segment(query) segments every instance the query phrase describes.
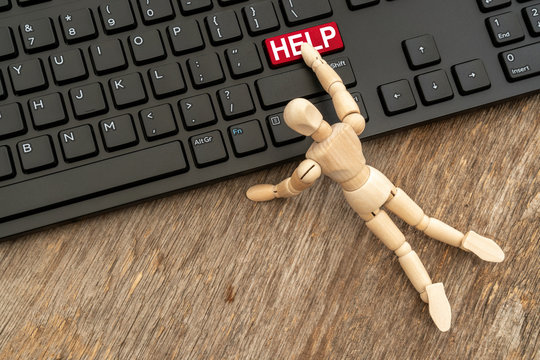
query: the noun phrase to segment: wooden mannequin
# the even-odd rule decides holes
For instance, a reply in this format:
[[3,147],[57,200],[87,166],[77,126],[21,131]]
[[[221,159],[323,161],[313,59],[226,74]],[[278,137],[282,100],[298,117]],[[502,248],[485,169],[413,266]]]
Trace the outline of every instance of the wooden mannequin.
[[350,205],[366,223],[367,227],[390,249],[395,252],[403,269],[423,301],[429,303],[429,312],[436,326],[442,331],[449,330],[451,322],[451,309],[442,283],[433,283],[418,256],[411,248],[404,236],[382,208],[385,207],[409,224],[435,239],[470,252],[487,261],[500,262],[504,259],[504,253],[494,241],[470,231],[465,234],[436,219],[428,217],[418,205],[401,189],[396,187],[382,173],[366,164],[358,136],[364,130],[365,122],[356,103],[337,74],[311,45],[304,43],[301,50],[304,61],[314,71],[322,86],[332,98],[335,109],[341,122],[330,126],[313,104],[304,99],[294,99],[284,109],[284,119],[288,126],[299,133],[313,138],[314,142],[306,153],[306,160],[302,161],[292,175],[277,185],[262,184],[251,187],[247,192],[247,197],[254,201],[264,201],[295,196],[309,187],[323,174],[329,177],[341,185],[346,199]]

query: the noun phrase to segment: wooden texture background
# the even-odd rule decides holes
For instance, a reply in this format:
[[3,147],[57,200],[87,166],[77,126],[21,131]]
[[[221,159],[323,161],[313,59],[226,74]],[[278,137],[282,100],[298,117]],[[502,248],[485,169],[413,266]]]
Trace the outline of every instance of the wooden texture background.
[[0,359],[328,359],[540,359],[540,94],[365,142],[366,159],[411,195],[430,215],[446,221],[462,231],[473,230],[496,239],[507,255],[502,264],[484,263],[472,255],[430,239],[396,219],[435,282],[443,281],[453,310],[452,329],[441,334],[432,323],[427,308],[403,274],[396,257],[377,240],[344,201],[338,186],[325,178],[298,198],[256,204],[248,201],[243,194],[250,184],[279,181],[290,173],[296,164],[290,163],[213,185],[204,187],[0,243]]

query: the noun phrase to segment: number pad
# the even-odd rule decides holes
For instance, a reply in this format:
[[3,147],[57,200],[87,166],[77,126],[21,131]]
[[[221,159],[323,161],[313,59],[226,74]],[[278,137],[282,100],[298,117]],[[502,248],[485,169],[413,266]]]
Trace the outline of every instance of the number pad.
[[524,34],[518,19],[517,15],[510,12],[490,17],[486,21],[494,46],[501,46],[524,39]]
[[57,47],[58,45],[56,34],[54,30],[52,22],[50,18],[46,18],[19,25],[19,29],[25,51],[28,53],[32,53],[48,49]]
[[104,29],[107,34],[113,34],[134,28],[136,24],[133,15],[132,9],[128,0],[116,0],[99,6],[99,11],[103,26]]
[[532,6],[527,7],[522,10],[524,18],[530,33],[533,36],[540,36],[540,3]]

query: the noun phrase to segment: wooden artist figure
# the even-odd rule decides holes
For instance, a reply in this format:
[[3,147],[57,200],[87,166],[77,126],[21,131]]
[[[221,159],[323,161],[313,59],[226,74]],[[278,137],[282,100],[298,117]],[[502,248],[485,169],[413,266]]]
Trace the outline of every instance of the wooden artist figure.
[[306,153],[306,160],[302,161],[291,176],[276,185],[261,184],[251,187],[247,193],[248,198],[255,201],[264,201],[295,196],[309,187],[323,174],[340,184],[346,199],[350,205],[366,223],[367,227],[390,249],[396,254],[403,269],[424,302],[428,303],[430,316],[441,331],[449,330],[451,322],[451,309],[442,283],[433,283],[419,257],[406,240],[402,233],[382,208],[388,209],[409,224],[435,239],[473,253],[485,261],[500,262],[504,259],[504,253],[494,241],[470,231],[465,234],[438,220],[425,215],[423,211],[402,189],[395,187],[387,177],[374,168],[367,165],[362,150],[361,143],[358,137],[364,129],[365,121],[356,103],[337,74],[311,45],[304,43],[302,47],[302,55],[305,62],[315,73],[325,91],[331,96],[340,122],[330,126],[315,106],[305,99],[294,99],[284,109],[284,119],[288,126],[300,134],[312,137],[314,142]]

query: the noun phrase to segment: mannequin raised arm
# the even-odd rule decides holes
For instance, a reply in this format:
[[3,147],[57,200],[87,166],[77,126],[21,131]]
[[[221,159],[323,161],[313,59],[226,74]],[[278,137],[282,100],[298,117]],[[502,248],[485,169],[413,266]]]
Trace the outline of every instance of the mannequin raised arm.
[[343,122],[352,126],[356,134],[360,135],[363,131],[365,127],[365,121],[356,102],[343,83],[340,77],[331,66],[329,66],[314,47],[308,43],[303,43],[301,49],[302,54],[304,61],[315,73],[324,90],[332,97],[333,102],[338,118]]

